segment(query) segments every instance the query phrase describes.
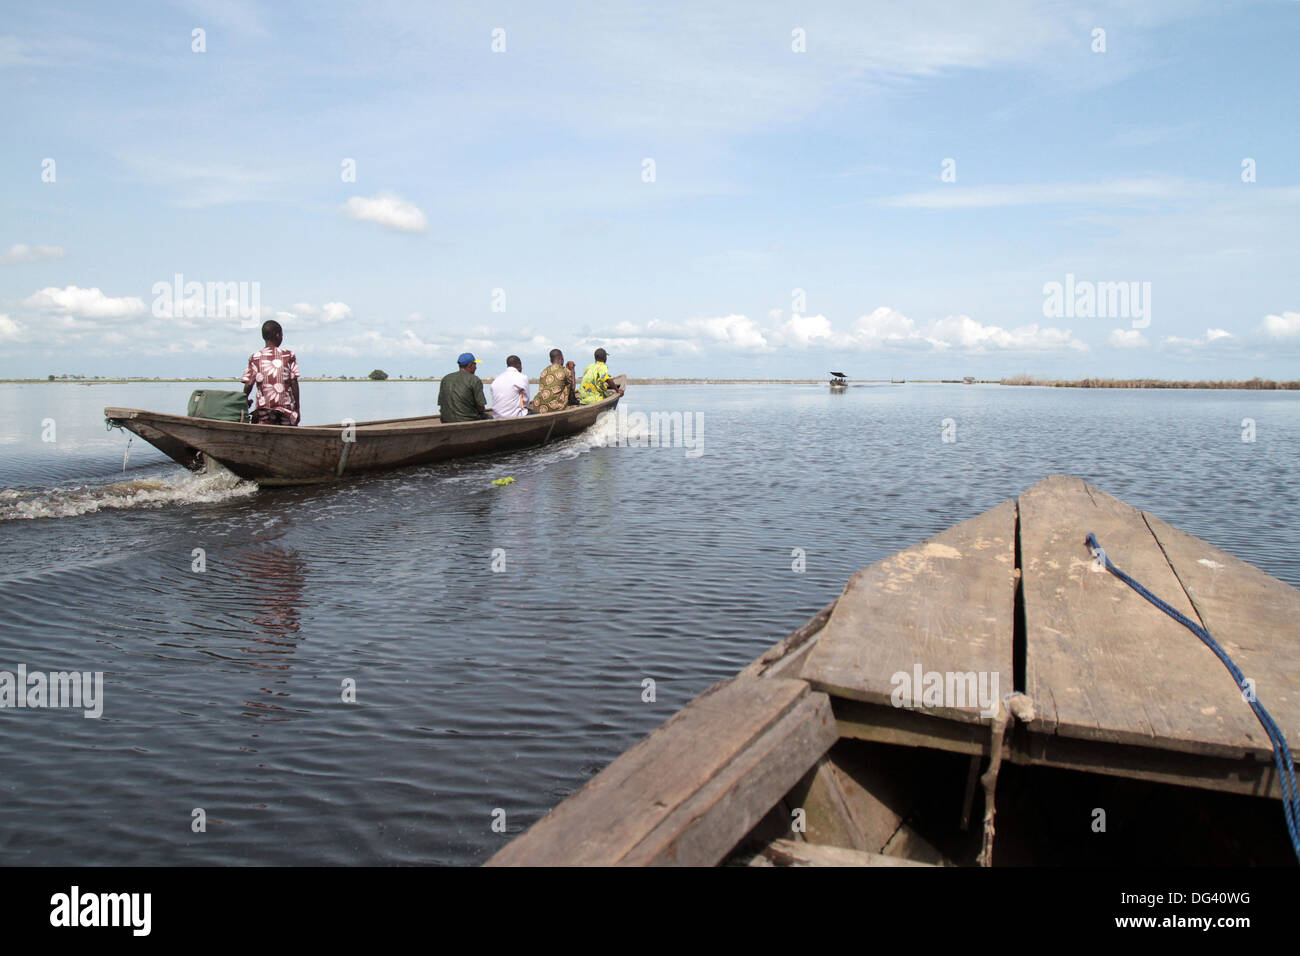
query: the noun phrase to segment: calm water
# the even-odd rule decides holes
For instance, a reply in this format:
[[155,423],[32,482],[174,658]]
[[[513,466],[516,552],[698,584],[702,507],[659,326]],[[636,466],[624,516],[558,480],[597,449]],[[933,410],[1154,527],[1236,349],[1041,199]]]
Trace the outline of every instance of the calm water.
[[[0,385],[0,671],[104,671],[103,718],[71,710],[0,710],[0,859],[9,864],[478,863],[714,681],[731,674],[837,594],[853,570],[993,506],[1054,471],[1077,475],[1300,586],[1299,393],[1085,391],[945,385],[862,386],[836,396],[821,386],[674,386],[630,388],[627,410],[703,413],[703,455],[688,457],[685,449],[617,447],[608,425],[544,449],[455,463],[327,487],[265,492],[221,476],[191,476],[136,439],[123,469],[127,435],[103,429],[105,404],[181,411],[192,385]],[[431,410],[436,384],[306,384],[306,423],[418,414]],[[508,834],[492,832],[493,809],[505,809]],[[657,701],[641,702],[643,678],[657,681]],[[194,808],[207,812],[207,833],[191,832]],[[792,549],[806,549],[806,572],[792,572]],[[1255,420],[1256,442],[1242,442],[1242,419]],[[943,418],[955,422],[956,443],[941,441]],[[341,701],[343,681],[355,681],[356,703]],[[194,549],[203,549],[207,570],[194,571]]]

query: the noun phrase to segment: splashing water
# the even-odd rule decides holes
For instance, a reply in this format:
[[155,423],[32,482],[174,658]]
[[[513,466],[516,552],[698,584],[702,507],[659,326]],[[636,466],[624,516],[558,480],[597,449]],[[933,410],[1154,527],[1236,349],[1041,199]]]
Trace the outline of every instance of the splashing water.
[[164,507],[171,505],[211,504],[252,495],[258,490],[255,483],[242,480],[219,464],[208,462],[203,472],[180,474],[163,478],[142,478],[102,485],[82,485],[64,488],[28,490],[0,489],[0,520],[74,517],[103,510]]

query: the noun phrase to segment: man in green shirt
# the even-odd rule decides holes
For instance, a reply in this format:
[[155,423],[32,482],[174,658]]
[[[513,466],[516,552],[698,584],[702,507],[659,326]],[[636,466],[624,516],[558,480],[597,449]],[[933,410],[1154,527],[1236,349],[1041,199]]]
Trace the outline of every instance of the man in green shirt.
[[442,423],[451,423],[491,419],[482,380],[476,374],[477,360],[473,354],[467,352],[460,355],[458,359],[459,368],[457,372],[441,377],[438,402]]
[[594,354],[595,361],[587,366],[583,374],[577,393],[578,401],[583,405],[596,403],[604,400],[612,395],[621,395],[622,393],[614,384],[606,364],[607,354],[603,348],[597,348]]

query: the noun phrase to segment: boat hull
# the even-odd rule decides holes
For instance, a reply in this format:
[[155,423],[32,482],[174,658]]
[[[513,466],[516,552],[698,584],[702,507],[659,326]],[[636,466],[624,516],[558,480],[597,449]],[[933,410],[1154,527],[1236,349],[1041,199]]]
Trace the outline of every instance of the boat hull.
[[115,407],[105,408],[105,420],[144,438],[179,464],[193,469],[201,465],[203,456],[219,463],[241,478],[269,486],[322,483],[356,475],[388,471],[457,458],[541,445],[588,429],[602,413],[615,409],[620,397],[616,396],[603,402],[552,413],[517,418],[446,424],[437,416],[317,426],[279,426],[219,421]]

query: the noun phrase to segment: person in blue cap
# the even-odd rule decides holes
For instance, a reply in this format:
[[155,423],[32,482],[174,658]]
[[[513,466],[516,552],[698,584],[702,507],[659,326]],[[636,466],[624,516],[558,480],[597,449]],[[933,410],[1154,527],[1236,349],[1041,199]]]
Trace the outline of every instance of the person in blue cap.
[[451,423],[489,419],[491,415],[487,410],[488,405],[483,382],[476,374],[477,361],[473,353],[465,352],[458,357],[459,371],[441,378],[438,399],[442,423]]

